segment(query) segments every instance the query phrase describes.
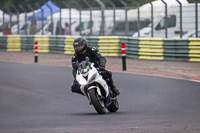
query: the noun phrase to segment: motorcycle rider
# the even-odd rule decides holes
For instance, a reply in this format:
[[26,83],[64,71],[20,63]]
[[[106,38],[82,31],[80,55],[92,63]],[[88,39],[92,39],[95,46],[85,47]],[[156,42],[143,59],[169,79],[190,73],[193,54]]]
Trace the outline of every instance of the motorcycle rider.
[[94,63],[94,67],[95,67],[100,71],[104,71],[101,74],[103,78],[107,83],[109,87],[110,87],[112,92],[113,92],[115,96],[120,94],[120,92],[115,86],[112,78],[112,74],[110,71],[106,70],[105,71],[106,60],[100,53],[96,47],[92,47],[87,45],[87,41],[86,39],[82,37],[79,37],[75,39],[73,43],[74,50],[75,52],[72,58],[72,66],[73,70],[72,72],[74,79],[74,81],[71,87],[72,92],[77,92],[75,93],[83,94],[80,89],[80,85],[79,84],[75,79],[77,70],[76,61],[80,62],[85,60],[86,55],[88,57],[89,57],[90,62],[92,62]]

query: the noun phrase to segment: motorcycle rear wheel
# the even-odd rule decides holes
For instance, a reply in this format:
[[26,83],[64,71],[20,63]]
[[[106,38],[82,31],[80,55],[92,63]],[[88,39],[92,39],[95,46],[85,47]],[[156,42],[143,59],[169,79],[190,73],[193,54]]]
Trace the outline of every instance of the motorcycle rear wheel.
[[106,110],[106,108],[104,104],[103,100],[101,100],[101,99],[96,90],[97,89],[90,89],[88,92],[92,103],[96,111],[100,114],[105,114]]
[[116,97],[112,99],[112,102],[110,106],[108,107],[107,108],[109,112],[115,112],[119,109],[119,105],[118,102],[117,97]]

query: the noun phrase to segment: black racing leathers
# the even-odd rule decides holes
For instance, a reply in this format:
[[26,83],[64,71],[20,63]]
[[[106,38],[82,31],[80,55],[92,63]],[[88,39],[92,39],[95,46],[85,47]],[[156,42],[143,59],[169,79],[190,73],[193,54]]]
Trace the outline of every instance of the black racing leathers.
[[72,62],[73,72],[72,72],[75,79],[77,69],[76,62],[78,59],[78,62],[84,61],[85,59],[85,57],[89,57],[90,62],[94,63],[94,66],[97,68],[101,69],[105,69],[106,61],[106,59],[102,56],[101,55],[97,48],[93,47],[89,47],[91,46],[87,47],[86,52],[84,54],[80,54],[74,53],[73,57],[72,58]]
[[83,94],[80,89],[80,86],[76,80],[75,81],[77,69],[76,62],[77,60],[80,64],[80,62],[85,60],[85,57],[89,57],[90,62],[94,63],[94,65],[96,68],[100,68],[98,69],[104,72],[102,73],[101,74],[103,78],[107,83],[110,87],[112,91],[113,92],[117,95],[121,94],[120,93],[118,89],[116,89],[116,88],[113,81],[112,76],[112,72],[105,70],[106,60],[104,57],[102,57],[97,48],[93,47],[87,47],[86,52],[83,54],[79,54],[75,53],[72,58],[72,63],[73,71],[72,71],[74,79],[74,82],[71,87],[72,92],[75,92],[83,95]]

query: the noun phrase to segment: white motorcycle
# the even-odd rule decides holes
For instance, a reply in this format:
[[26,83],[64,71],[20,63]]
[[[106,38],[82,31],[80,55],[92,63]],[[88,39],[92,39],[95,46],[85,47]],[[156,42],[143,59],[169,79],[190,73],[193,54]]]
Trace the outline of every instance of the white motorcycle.
[[106,107],[109,112],[116,112],[119,108],[119,106],[118,101],[116,96],[113,96],[113,94],[110,90],[109,87],[106,82],[99,73],[101,73],[94,67],[94,63],[89,62],[89,58],[87,57],[84,59],[86,60],[79,63],[77,60],[76,64],[78,68],[76,75],[76,79],[81,86],[80,88],[82,92],[88,99],[90,103],[90,105],[92,104],[97,112],[100,114],[105,114],[106,110]]

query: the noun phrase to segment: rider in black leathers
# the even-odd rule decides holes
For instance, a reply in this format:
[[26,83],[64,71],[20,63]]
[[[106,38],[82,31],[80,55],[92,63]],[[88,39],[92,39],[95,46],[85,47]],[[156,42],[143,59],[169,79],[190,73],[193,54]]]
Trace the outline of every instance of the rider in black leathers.
[[77,69],[76,62],[77,61],[79,62],[84,61],[86,56],[89,57],[90,62],[93,62],[95,67],[100,71],[102,71],[104,72],[100,74],[104,77],[103,78],[107,83],[111,89],[111,90],[115,95],[119,95],[120,93],[120,92],[115,86],[112,77],[112,73],[109,71],[105,70],[106,60],[104,57],[103,58],[97,48],[93,47],[87,46],[87,41],[86,39],[82,37],[79,37],[74,40],[73,45],[75,52],[72,58],[72,65],[73,71],[72,71],[74,79],[74,82],[71,87],[72,92],[77,92],[75,93],[83,94],[80,89],[80,85],[78,83],[75,79]]

